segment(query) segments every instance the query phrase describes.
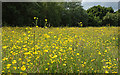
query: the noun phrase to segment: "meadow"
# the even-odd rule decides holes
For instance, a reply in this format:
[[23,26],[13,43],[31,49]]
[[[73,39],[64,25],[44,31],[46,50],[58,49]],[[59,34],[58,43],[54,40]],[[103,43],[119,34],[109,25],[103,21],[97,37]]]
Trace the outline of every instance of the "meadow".
[[118,73],[118,36],[120,33],[118,33],[118,28],[120,27],[67,27],[59,28],[61,27],[51,28],[29,27],[3,27],[2,30],[2,73],[9,73],[7,72],[14,73],[21,73],[25,72],[30,73]]

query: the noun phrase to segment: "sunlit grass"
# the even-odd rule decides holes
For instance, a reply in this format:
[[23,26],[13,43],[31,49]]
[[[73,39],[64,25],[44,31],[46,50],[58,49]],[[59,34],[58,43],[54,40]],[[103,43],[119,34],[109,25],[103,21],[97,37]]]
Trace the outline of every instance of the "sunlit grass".
[[61,73],[74,73],[72,72],[79,73],[87,73],[85,72],[94,73],[117,73],[118,71],[118,33],[118,28],[116,27],[93,27],[79,28],[75,27],[67,28],[69,27],[59,28],[47,28],[31,27],[33,28],[27,27],[3,27],[2,32],[2,72],[5,73],[11,72],[12,73],[26,72],[31,73],[37,73],[35,72],[42,73],[56,73],[54,72]]

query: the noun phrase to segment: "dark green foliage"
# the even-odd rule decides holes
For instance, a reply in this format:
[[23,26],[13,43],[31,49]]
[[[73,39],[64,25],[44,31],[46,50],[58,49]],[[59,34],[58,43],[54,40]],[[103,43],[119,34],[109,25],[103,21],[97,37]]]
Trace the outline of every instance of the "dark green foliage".
[[63,14],[63,16],[66,18],[63,18],[64,23],[63,21],[63,23],[68,26],[78,26],[79,21],[80,22],[83,22],[83,26],[87,26],[88,17],[87,19],[88,16],[85,10],[84,11],[81,5],[81,3],[77,2],[69,2],[67,3],[66,4],[65,8],[66,8]]
[[90,8],[86,11],[82,7],[80,2],[7,2],[9,3],[5,2],[5,4],[3,1],[2,8],[3,6],[2,14],[3,26],[34,26],[36,25],[32,22],[35,22],[34,17],[38,17],[38,21],[37,25],[40,27],[44,27],[45,25],[45,19],[47,19],[47,26],[57,27],[59,26],[63,27],[66,26],[73,27],[77,27],[81,26],[79,24],[81,21],[84,27],[89,26],[106,26],[106,24],[110,24],[109,23],[114,26],[118,26],[119,21],[120,22],[119,18],[119,14],[118,16],[120,10],[119,10],[114,13],[114,9],[113,11],[112,7],[103,7],[99,5],[98,6],[94,6]]
[[109,13],[109,12],[106,14],[107,15],[103,17],[103,23],[104,25],[109,24],[112,26],[118,26],[118,24],[120,21],[119,17],[120,19],[120,13]]
[[86,25],[87,25],[87,19],[84,18],[85,17],[87,18],[87,14],[83,9],[81,6],[82,5],[78,2],[74,2],[68,3],[66,2],[62,3],[58,2],[60,3],[54,2],[30,2],[32,3],[21,2],[17,3],[13,2],[9,2],[7,3],[3,3],[3,23],[6,23],[11,26],[35,26],[32,22],[36,21],[32,18],[35,16],[39,18],[38,21],[38,26],[39,26],[43,27],[45,24],[45,19],[49,20],[47,21],[47,25],[48,24],[54,27],[61,26],[61,25],[64,26],[77,26],[78,22],[83,21],[83,24]]
[[32,19],[32,18],[34,15],[34,14],[38,13],[36,12],[35,11],[33,15],[33,12],[31,12],[35,10],[30,9],[31,5],[34,5],[31,3],[21,3],[11,2],[7,2],[9,3],[5,3],[1,4],[3,5],[3,12],[2,10],[3,13],[3,17],[2,15],[3,19],[3,24],[5,22],[11,25],[16,26],[20,26],[31,25]]
[[119,10],[114,13],[118,16],[118,26],[120,26],[120,9],[117,9]]
[[92,14],[89,13],[88,26],[92,26],[96,27],[97,26],[101,26],[102,22],[102,20],[98,17],[100,16],[97,17]]
[[101,20],[104,16],[105,16],[107,12],[113,13],[115,11],[110,7],[106,8],[108,7],[103,7],[99,5],[98,6],[94,6],[88,9],[87,12],[88,13],[90,13],[94,15],[95,16],[99,16]]
[[[98,6],[94,6],[88,9],[87,12],[89,16],[89,18],[88,25],[91,26],[106,26],[107,24],[111,24],[113,26],[117,26],[118,20],[117,22],[118,18],[116,14],[114,14],[114,11],[112,7],[103,7],[99,5]],[[109,15],[109,13],[110,13],[110,14]]]

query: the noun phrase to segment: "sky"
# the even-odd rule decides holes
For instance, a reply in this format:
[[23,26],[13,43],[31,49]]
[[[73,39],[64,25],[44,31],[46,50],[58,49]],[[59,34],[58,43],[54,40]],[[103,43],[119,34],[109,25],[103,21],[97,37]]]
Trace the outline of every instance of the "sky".
[[99,5],[106,7],[111,7],[115,10],[113,11],[117,11],[118,9],[118,2],[82,2],[82,5],[85,10],[86,10],[91,7]]
[[117,11],[119,7],[120,10],[120,0],[82,0],[82,5],[85,10],[86,10],[91,7],[99,5],[107,7],[111,7],[115,10],[113,11]]
[[119,2],[120,0],[82,0],[82,2]]

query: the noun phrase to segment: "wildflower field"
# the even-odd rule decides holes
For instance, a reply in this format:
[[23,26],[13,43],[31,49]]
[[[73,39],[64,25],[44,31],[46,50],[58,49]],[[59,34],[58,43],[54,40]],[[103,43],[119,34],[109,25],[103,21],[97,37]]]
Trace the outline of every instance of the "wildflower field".
[[2,30],[2,73],[9,73],[7,72],[14,73],[21,73],[25,72],[30,73],[118,73],[118,27],[72,27],[54,28],[50,28],[30,27],[3,27]]

